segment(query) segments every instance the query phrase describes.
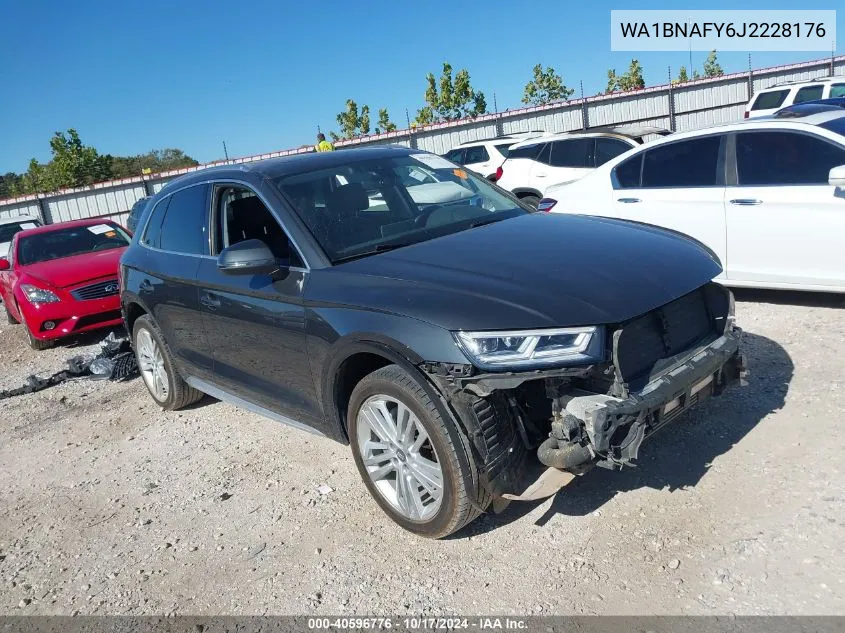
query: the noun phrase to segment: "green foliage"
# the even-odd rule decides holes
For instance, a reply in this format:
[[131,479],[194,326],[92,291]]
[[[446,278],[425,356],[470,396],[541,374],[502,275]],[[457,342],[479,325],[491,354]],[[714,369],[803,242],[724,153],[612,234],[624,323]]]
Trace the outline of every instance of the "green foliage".
[[645,88],[645,82],[642,73],[642,66],[636,58],[632,60],[627,72],[621,75],[616,75],[615,69],[608,70],[608,81],[606,93],[610,93],[618,91],[629,91]]
[[83,145],[77,131],[71,128],[66,133],[56,132],[50,142],[52,159],[45,168],[47,179],[50,187],[57,189],[71,187],[79,187],[110,179],[112,175],[111,163],[112,157],[108,155],[101,155],[92,147]]
[[485,114],[487,110],[486,100],[482,92],[474,90],[471,85],[470,75],[466,69],[461,69],[452,77],[452,67],[448,62],[444,62],[438,90],[438,83],[431,72],[426,77],[425,106],[419,109],[414,122],[415,126],[424,125],[435,122],[448,121]]
[[387,109],[383,108],[378,111],[378,123],[375,132],[377,134],[395,131],[397,127],[390,119]]
[[703,68],[705,77],[714,77],[724,75],[723,70],[717,60],[717,54],[716,50],[712,50],[708,55],[704,63]]
[[199,165],[198,161],[187,155],[180,149],[169,148],[161,150],[152,150],[146,153],[127,157],[112,157],[112,172],[114,178],[123,178],[141,175],[146,169],[153,173],[174,169]]
[[562,77],[556,73],[552,67],[548,67],[544,70],[541,64],[536,64],[533,69],[533,79],[525,85],[522,102],[526,104],[542,105],[562,100],[568,100],[574,93],[574,89],[569,88],[563,84]]
[[16,196],[21,190],[22,176],[19,175],[13,172],[9,172],[4,175],[0,175],[0,199]]
[[683,83],[689,81],[689,77],[685,65],[680,67],[678,78],[672,83]]

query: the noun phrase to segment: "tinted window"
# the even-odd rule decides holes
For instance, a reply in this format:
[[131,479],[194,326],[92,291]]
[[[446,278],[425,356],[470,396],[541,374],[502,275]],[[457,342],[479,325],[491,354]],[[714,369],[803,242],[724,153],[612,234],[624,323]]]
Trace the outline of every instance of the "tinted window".
[[484,146],[477,146],[475,147],[470,147],[466,148],[465,160],[465,164],[471,164],[485,162],[489,159],[489,156],[487,150]]
[[597,167],[605,163],[619,155],[631,149],[631,145],[618,139],[600,137],[595,139],[595,166]]
[[823,89],[823,85],[815,85],[813,86],[809,86],[799,89],[794,99],[793,103],[796,104],[808,101],[816,100],[822,98]]
[[845,97],[845,82],[840,84],[835,84],[831,85],[829,97],[832,98],[841,97]]
[[640,182],[642,159],[643,155],[640,153],[633,157],[624,161],[613,170],[619,187],[624,188],[636,188],[640,186]]
[[512,147],[509,151],[508,158],[513,159],[523,158],[530,159],[536,159],[541,150],[546,146],[541,143],[539,144],[534,144],[516,148]]
[[594,142],[592,138],[571,139],[573,140],[556,141],[551,144],[551,165],[557,167],[572,167],[577,168],[592,167],[592,162],[590,156]]
[[537,156],[535,160],[538,162],[549,165],[551,160],[550,157],[551,143],[550,143],[543,146],[541,150]]
[[446,153],[444,157],[448,160],[458,164],[464,164],[463,157],[464,149],[453,149]]
[[171,195],[169,204],[160,230],[159,249],[185,254],[200,255],[208,254],[207,235],[208,185],[199,185],[186,188]]
[[657,187],[691,187],[716,186],[721,181],[718,177],[718,158],[721,136],[712,136],[687,140],[656,147],[645,152],[643,163],[642,188]]
[[44,232],[18,238],[18,260],[21,266],[51,260],[127,246],[129,242],[127,234],[115,224],[107,222],[97,224],[71,227]]
[[788,89],[760,93],[757,97],[752,106],[751,110],[759,110],[774,109],[780,107],[785,100],[789,92]]
[[823,139],[805,134],[785,131],[775,132],[738,133],[736,150],[739,185],[827,184],[830,168],[845,164],[845,150]]
[[843,136],[845,136],[845,117],[842,117],[835,119],[823,123],[818,126],[827,129]]
[[141,242],[146,245],[155,248],[159,248],[159,241],[162,222],[170,201],[170,197],[165,197],[158,202],[154,208],[147,222],[144,234]]
[[216,195],[216,224],[215,255],[224,248],[248,239],[259,239],[268,246],[276,258],[284,261],[290,266],[303,267],[304,265],[297,251],[276,219],[258,196],[251,190],[240,187],[224,187],[219,189]]
[[505,144],[495,145],[495,147],[503,157],[507,158],[509,155],[509,149],[512,144],[508,143],[509,144]]
[[0,225],[0,243],[10,242],[14,236],[14,235],[23,230],[29,229],[41,226],[40,222],[33,220],[29,220],[18,223],[17,222],[13,223]]

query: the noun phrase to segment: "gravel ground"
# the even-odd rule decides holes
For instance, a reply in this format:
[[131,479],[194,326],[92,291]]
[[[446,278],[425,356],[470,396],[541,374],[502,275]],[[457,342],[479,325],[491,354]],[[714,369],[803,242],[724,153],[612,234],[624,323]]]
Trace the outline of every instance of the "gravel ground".
[[[845,435],[841,421],[845,408],[845,301],[835,296],[745,292],[738,294],[737,312],[752,373],[748,388],[734,389],[686,416],[643,447],[640,468],[615,473],[596,469],[544,503],[511,505],[500,515],[488,515],[446,541],[426,541],[407,534],[384,517],[359,480],[348,448],[280,425],[210,399],[182,412],[166,413],[153,404],[140,380],[123,383],[77,381],[0,403],[0,613],[13,614],[490,614],[845,614]],[[29,351],[20,325],[0,327],[0,389],[16,386],[32,371],[53,373],[73,354],[95,351],[98,336],[42,353]]]

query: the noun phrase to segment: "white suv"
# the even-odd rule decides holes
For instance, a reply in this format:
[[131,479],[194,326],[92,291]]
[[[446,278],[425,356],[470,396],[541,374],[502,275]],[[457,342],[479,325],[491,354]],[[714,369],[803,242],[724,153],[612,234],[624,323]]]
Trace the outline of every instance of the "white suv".
[[839,97],[845,97],[845,76],[834,76],[805,81],[791,82],[780,84],[761,90],[746,105],[744,118],[754,118],[774,114],[777,110],[792,105],[820,99]]
[[0,218],[0,257],[7,257],[10,244],[14,235],[20,231],[41,226],[41,221],[37,218],[30,216],[15,216],[17,217]]
[[495,183],[535,207],[543,196],[546,188],[552,185],[577,180],[613,158],[641,144],[645,136],[669,134],[665,129],[647,126],[616,126],[604,128],[593,128],[589,131],[554,134],[528,140],[512,145],[507,158],[496,173]]
[[[612,160],[579,181],[550,188],[538,206],[539,211],[573,213],[624,219],[659,226],[685,234],[707,245],[721,262],[724,272],[716,279],[730,286],[845,292],[845,256],[842,239],[845,234],[845,111],[807,109],[808,115],[797,111],[788,116],[746,120],[678,134],[654,142]],[[624,243],[607,252],[612,258],[624,250]],[[675,272],[666,269],[667,279]]]
[[495,180],[495,174],[508,155],[509,148],[518,142],[532,137],[541,136],[544,132],[535,132],[504,136],[482,141],[474,141],[463,143],[448,151],[444,156],[447,160],[462,166],[490,180]]

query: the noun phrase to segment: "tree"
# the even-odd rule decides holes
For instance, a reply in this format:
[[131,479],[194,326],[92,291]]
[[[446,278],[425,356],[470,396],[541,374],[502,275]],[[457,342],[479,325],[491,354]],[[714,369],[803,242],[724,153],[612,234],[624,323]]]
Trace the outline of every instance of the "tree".
[[47,177],[51,187],[57,189],[61,188],[85,186],[112,178],[112,172],[111,165],[112,157],[108,155],[100,155],[95,148],[83,145],[77,131],[71,127],[66,133],[56,132],[50,142],[52,159],[46,167]]
[[674,83],[683,83],[689,81],[689,77],[685,66],[681,66],[679,72],[678,78],[676,79]]
[[395,131],[397,127],[394,123],[390,121],[388,112],[386,108],[381,108],[378,113],[378,123],[375,132],[377,134]]
[[536,64],[533,69],[533,79],[525,85],[522,103],[534,105],[542,105],[561,100],[568,100],[574,93],[574,89],[569,88],[563,84],[562,77],[556,73],[552,67],[548,67],[544,70],[541,64]]
[[716,50],[712,50],[708,55],[704,63],[703,68],[705,77],[714,77],[724,75],[723,70],[717,60],[717,54]]
[[123,178],[141,175],[146,169],[153,173],[191,166],[195,166],[199,164],[195,159],[185,154],[181,149],[168,148],[161,150],[152,150],[146,153],[125,157],[112,157],[112,170],[114,178]]
[[641,89],[645,87],[645,82],[642,73],[642,67],[637,59],[632,59],[631,63],[627,72],[622,75],[617,76],[614,69],[608,70],[608,79],[607,92],[626,91]]
[[425,105],[418,110],[414,123],[420,125],[443,121],[448,121],[485,114],[487,110],[486,100],[483,93],[472,88],[470,81],[470,75],[466,69],[462,69],[455,74],[454,81],[452,75],[452,67],[448,62],[444,62],[438,88],[438,83],[431,72],[426,77]]
[[[348,99],[346,103],[346,110],[338,114],[336,119],[340,127],[340,134],[333,132],[328,133],[334,141],[350,139],[356,137],[370,134],[371,126],[370,113],[370,109],[368,105],[363,105],[359,113],[357,104],[354,100]],[[384,113],[385,122],[391,126],[391,130],[396,129],[395,125],[389,122],[386,108],[379,110],[379,126],[383,125],[382,118],[382,113]],[[379,127],[374,132],[379,133]]]

